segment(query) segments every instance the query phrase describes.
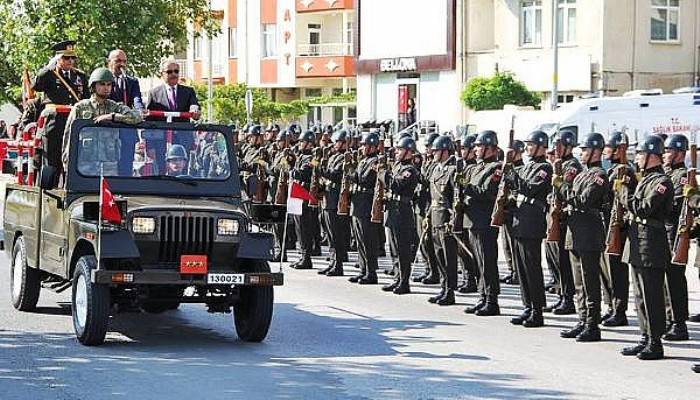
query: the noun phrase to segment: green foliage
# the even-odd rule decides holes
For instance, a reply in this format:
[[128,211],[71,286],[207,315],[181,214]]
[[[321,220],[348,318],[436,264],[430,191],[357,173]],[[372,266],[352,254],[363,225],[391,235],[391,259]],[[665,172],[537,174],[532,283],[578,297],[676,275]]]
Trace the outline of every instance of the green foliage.
[[129,57],[129,69],[138,76],[148,76],[158,71],[160,60],[185,48],[187,41],[187,23],[196,21],[207,34],[219,29],[215,20],[209,17],[207,0],[5,0],[0,3],[0,84],[0,103],[7,100],[16,103],[16,87],[21,86],[21,73],[24,67],[28,67],[33,76],[53,55],[50,48],[53,43],[69,39],[77,40],[78,67],[89,74],[92,69],[103,64],[109,51],[118,48],[124,49]]
[[507,72],[499,73],[490,78],[476,77],[470,80],[464,88],[461,95],[461,99],[466,106],[476,111],[485,110],[499,110],[508,104],[512,104],[520,106],[538,106],[542,100],[540,96],[536,93],[528,91],[523,83],[515,79],[512,73]]

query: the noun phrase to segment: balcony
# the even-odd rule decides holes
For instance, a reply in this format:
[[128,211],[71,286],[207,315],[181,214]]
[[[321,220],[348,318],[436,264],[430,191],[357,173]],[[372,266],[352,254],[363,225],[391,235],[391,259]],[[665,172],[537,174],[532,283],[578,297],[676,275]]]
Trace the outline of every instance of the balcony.
[[296,9],[297,13],[304,13],[324,11],[347,10],[351,10],[354,6],[354,0],[296,0]]
[[316,57],[323,56],[321,57],[334,56],[348,56],[353,55],[353,43],[322,43],[320,44],[299,44],[297,47],[297,55],[305,57]]

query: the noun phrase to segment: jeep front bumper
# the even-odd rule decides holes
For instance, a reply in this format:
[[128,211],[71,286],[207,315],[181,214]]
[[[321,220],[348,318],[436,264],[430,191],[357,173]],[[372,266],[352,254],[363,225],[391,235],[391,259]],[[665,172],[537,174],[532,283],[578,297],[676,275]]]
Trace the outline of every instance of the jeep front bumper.
[[197,275],[192,275],[182,274],[177,271],[123,271],[101,270],[92,270],[92,283],[116,285],[167,285],[196,286],[279,286],[283,285],[284,279],[284,273],[212,273]]

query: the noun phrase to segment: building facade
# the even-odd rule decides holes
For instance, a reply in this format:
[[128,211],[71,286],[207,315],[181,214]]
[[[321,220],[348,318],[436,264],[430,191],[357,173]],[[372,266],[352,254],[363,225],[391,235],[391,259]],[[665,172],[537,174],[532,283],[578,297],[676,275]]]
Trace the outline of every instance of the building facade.
[[[221,32],[212,40],[212,80],[216,83],[244,83],[253,87],[267,88],[273,100],[285,102],[297,99],[337,95],[355,90],[356,83],[355,60],[352,52],[354,35],[354,5],[352,0],[212,0],[213,15],[220,19]],[[191,32],[186,58],[181,61],[188,78],[197,82],[205,82],[208,78],[208,39],[197,35],[194,27]],[[353,122],[355,114],[354,104],[343,104],[320,107],[312,107],[312,111],[303,119],[302,123],[336,123],[344,120]]]

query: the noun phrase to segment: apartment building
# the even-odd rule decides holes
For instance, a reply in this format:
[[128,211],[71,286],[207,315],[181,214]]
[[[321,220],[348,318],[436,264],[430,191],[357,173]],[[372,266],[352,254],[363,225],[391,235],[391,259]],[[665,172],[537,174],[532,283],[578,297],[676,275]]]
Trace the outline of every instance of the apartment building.
[[693,86],[698,83],[698,47],[700,43],[700,3],[696,0],[468,0],[464,9],[467,28],[465,32],[466,77],[491,75],[496,70],[511,71],[532,90],[543,93],[545,97],[545,104],[550,104],[554,75],[554,15],[559,27],[557,37],[559,51],[558,82],[558,102],[569,102],[579,95],[595,92],[608,96],[618,96],[628,91],[658,88],[668,92],[680,87]]
[[[354,91],[356,86],[355,60],[353,55],[354,25],[354,5],[352,0],[212,0],[213,15],[220,20],[221,31],[212,41],[212,80],[216,83],[245,83],[254,87],[266,88],[273,99],[280,101],[336,95]],[[186,59],[181,60],[187,78],[200,82],[208,80],[208,40],[202,36],[197,38],[192,28]],[[336,123],[342,120],[354,121],[355,117],[355,104],[333,104],[314,108],[302,122]]]

